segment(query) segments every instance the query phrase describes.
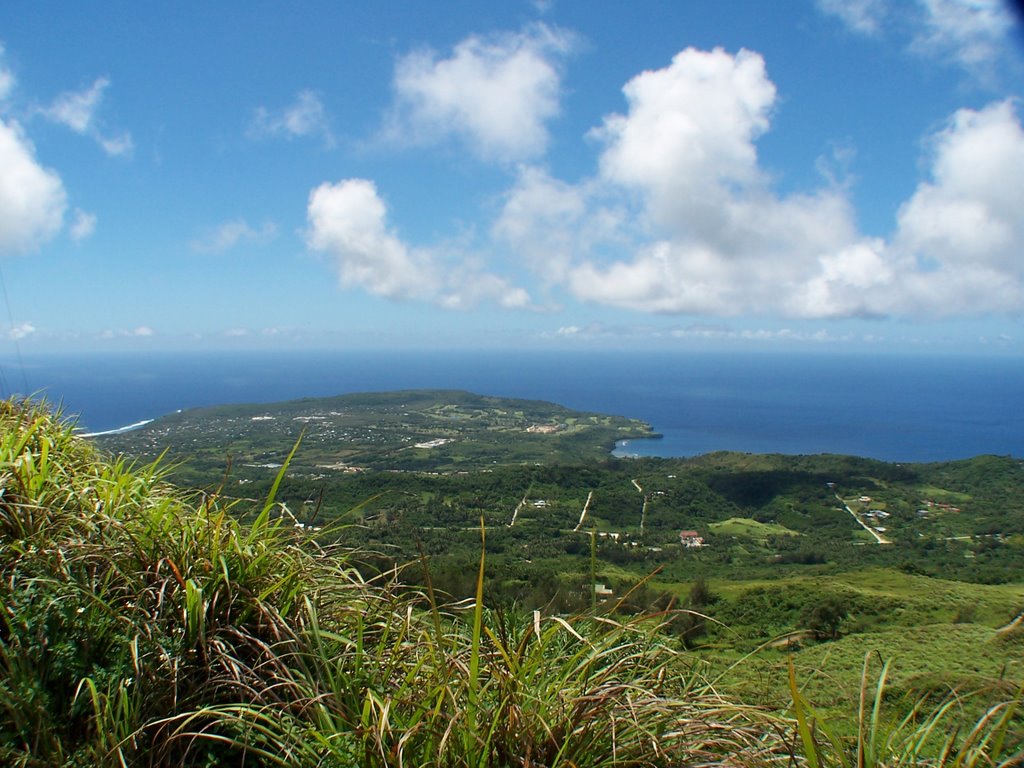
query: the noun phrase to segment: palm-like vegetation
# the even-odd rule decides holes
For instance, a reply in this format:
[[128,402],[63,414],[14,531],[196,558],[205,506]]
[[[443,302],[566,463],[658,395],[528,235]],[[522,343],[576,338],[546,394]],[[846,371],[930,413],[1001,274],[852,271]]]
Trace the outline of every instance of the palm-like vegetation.
[[[563,616],[490,612],[482,604],[483,555],[476,601],[444,606],[430,590],[409,590],[396,572],[365,581],[351,553],[320,545],[272,501],[245,510],[212,494],[186,494],[166,483],[158,466],[138,467],[104,458],[43,407],[0,403],[0,763],[27,766],[179,765],[470,766],[655,766],[729,764],[847,763],[848,754],[869,754],[875,765],[917,762],[927,749],[896,755],[877,739],[854,746],[815,737],[808,706],[794,686],[794,721],[726,700],[700,675],[695,660],[667,646],[658,617]],[[959,765],[1006,765],[1008,717],[991,718],[963,752],[955,739],[936,759]]]

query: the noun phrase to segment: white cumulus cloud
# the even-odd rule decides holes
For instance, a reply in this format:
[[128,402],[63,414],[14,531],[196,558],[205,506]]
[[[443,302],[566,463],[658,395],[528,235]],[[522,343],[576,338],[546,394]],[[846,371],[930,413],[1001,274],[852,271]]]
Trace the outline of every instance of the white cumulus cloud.
[[334,139],[326,109],[319,95],[314,91],[307,89],[299,92],[294,102],[281,110],[270,110],[261,106],[255,111],[247,132],[251,138],[274,137],[282,137],[288,139],[316,136],[320,137],[328,147],[334,146]]
[[61,179],[55,172],[40,165],[36,159],[33,146],[16,123],[0,121],[0,254],[31,251],[55,235],[61,228],[66,207],[66,194]]
[[443,261],[433,252],[409,247],[388,225],[386,206],[373,183],[363,179],[348,179],[334,184],[324,183],[311,192],[307,209],[308,228],[305,238],[310,249],[328,254],[334,259],[342,285],[362,288],[375,295],[397,300],[415,299],[429,301],[447,309],[466,309],[487,300],[506,308],[529,307],[530,299],[526,291],[512,285],[505,279],[484,270],[467,258],[451,263]]
[[511,245],[524,259],[531,268],[549,282],[558,282],[563,280],[580,245],[580,222],[588,210],[584,191],[552,178],[540,168],[524,167],[520,171],[517,183],[507,196],[501,215],[492,230],[495,237]]
[[387,226],[385,205],[372,182],[361,179],[348,179],[337,184],[323,183],[310,194],[307,211],[308,224],[307,243],[311,249],[327,253],[335,258],[341,280],[344,285],[363,287],[374,294],[391,298],[414,298],[435,293],[438,289],[438,281],[427,254],[410,249]]
[[793,315],[812,317],[878,316],[896,312],[906,314],[908,309],[895,294],[900,286],[895,268],[888,260],[884,241],[877,239],[865,239],[850,244],[834,252],[822,254],[818,261],[818,270],[806,276],[802,286],[796,287],[791,306]]
[[471,36],[458,43],[449,57],[440,59],[434,51],[425,50],[409,54],[397,62],[394,84],[397,99],[390,135],[413,141],[433,141],[453,135],[466,142],[474,152],[485,159],[512,161],[535,157],[544,153],[549,138],[546,123],[558,114],[561,78],[560,61],[572,48],[573,36],[556,28],[538,24],[518,33],[487,37]]
[[[647,198],[651,211],[660,222],[697,229],[708,226],[717,227],[723,201],[728,200],[734,189],[758,186],[762,181],[753,140],[769,127],[769,114],[775,100],[775,88],[766,75],[763,59],[757,54],[742,49],[735,57],[720,49],[709,52],[689,48],[676,55],[668,68],[638,74],[623,89],[629,105],[628,114],[608,116],[602,128],[594,132],[606,145],[600,161],[602,175],[611,182],[636,189]],[[687,216],[687,222],[677,220],[680,212]]]
[[1024,185],[1024,132],[1011,101],[1001,101],[978,111],[962,108],[932,140],[934,156],[930,181],[921,183],[913,195],[900,210],[894,244],[917,266],[907,289],[916,305],[940,314],[985,309],[997,312],[1024,310]]
[[[771,192],[769,180],[758,164],[755,139],[767,130],[777,94],[758,53],[684,50],[666,68],[639,74],[623,88],[629,111],[607,117],[593,135],[603,142],[599,177],[587,190],[551,182],[541,185],[540,205],[524,206],[521,193],[512,194],[501,217],[502,233],[509,232],[508,221],[540,250],[553,239],[556,244],[585,243],[575,259],[556,249],[556,261],[570,289],[579,299],[652,312],[734,314],[757,312],[800,313],[793,303],[793,290],[817,265],[818,255],[840,249],[854,237],[851,208],[840,192],[829,187],[812,194],[779,197]],[[630,216],[598,200],[615,195],[640,201]],[[602,230],[608,239],[603,245],[593,237]],[[601,250],[616,255],[599,257]]]

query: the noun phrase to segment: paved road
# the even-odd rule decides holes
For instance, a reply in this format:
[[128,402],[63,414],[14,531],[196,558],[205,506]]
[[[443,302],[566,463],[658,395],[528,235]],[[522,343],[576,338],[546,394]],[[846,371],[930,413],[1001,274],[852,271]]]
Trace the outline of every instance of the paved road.
[[883,536],[865,523],[861,519],[845,502],[837,493],[835,496],[843,506],[860,525],[873,536],[874,536],[878,544],[892,544],[892,541]]

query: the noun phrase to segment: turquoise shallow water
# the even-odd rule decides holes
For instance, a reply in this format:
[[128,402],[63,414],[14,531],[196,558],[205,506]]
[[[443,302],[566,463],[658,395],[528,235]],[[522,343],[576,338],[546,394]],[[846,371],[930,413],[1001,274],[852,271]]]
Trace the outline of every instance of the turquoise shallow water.
[[88,432],[115,429],[180,409],[230,402],[264,402],[356,392],[418,388],[459,388],[486,394],[549,400],[578,409],[620,414],[644,419],[665,436],[660,440],[629,442],[624,454],[687,456],[718,450],[791,453],[847,453],[895,461],[935,461],[991,453],[1024,456],[1024,360],[1014,358],[766,354],[744,353],[425,351],[396,352],[186,353],[103,355],[24,356],[18,363],[0,358],[5,396],[13,390],[41,393],[75,415]]

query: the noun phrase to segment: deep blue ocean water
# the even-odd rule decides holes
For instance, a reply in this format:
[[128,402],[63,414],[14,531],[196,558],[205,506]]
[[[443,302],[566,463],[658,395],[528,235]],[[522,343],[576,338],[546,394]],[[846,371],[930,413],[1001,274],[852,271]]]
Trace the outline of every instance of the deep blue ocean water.
[[803,454],[828,452],[861,455],[892,461],[939,461],[989,453],[1024,457],[1024,359],[1004,357],[677,352],[340,351],[298,352],[165,353],[23,356],[20,362],[0,357],[3,393],[31,391],[63,406],[88,431],[109,430],[181,409],[222,403],[266,402],[358,392],[422,388],[458,388],[491,395],[549,400],[578,409],[642,418],[665,436],[661,440],[630,441],[619,453],[685,457],[717,450]]

